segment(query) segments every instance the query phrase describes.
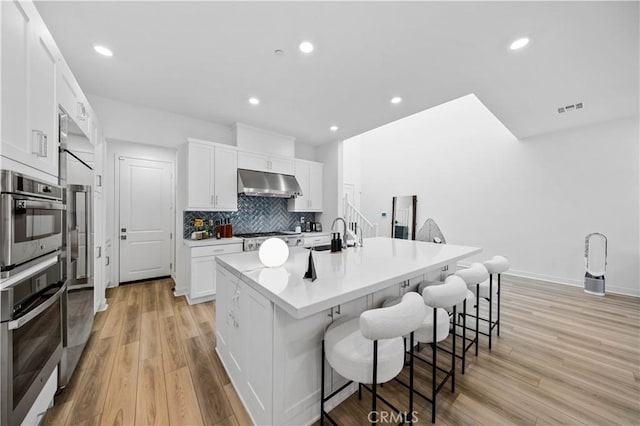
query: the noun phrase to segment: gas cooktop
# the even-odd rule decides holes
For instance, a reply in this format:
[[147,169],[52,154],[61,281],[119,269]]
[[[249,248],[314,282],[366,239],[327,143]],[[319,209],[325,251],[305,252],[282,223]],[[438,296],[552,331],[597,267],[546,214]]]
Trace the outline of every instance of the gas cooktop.
[[289,246],[301,246],[303,242],[302,234],[288,231],[280,231],[278,232],[269,232],[247,233],[234,234],[235,237],[244,238],[243,247],[243,251],[251,251],[258,250],[263,241],[264,241],[271,237],[281,238]]

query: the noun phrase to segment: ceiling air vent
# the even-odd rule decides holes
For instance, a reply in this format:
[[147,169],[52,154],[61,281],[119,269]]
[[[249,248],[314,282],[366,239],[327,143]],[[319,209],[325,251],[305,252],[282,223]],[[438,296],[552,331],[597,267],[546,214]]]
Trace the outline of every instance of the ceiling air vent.
[[583,103],[581,102],[579,103],[573,104],[557,108],[558,113],[562,113],[569,112],[575,110],[584,108],[583,107]]

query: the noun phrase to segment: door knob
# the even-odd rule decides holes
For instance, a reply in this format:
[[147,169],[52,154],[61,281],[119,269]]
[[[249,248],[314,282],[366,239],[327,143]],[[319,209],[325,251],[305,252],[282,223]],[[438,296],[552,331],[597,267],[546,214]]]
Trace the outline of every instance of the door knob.
[[127,236],[125,235],[121,235],[120,238],[122,240],[126,240],[127,238]]

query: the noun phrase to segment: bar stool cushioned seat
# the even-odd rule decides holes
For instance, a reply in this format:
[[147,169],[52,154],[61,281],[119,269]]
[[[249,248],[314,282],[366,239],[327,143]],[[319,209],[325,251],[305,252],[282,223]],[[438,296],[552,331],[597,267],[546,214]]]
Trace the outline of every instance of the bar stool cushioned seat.
[[[365,384],[372,384],[373,356],[372,340],[378,340],[377,383],[385,383],[397,376],[403,368],[405,348],[402,333],[399,329],[400,324],[408,331],[417,328],[422,322],[425,308],[423,298],[414,292],[405,294],[401,301],[410,300],[412,302],[396,305],[398,309],[391,308],[370,310],[363,313],[357,318],[336,321],[330,325],[325,334],[325,348],[327,360],[337,373],[350,380]],[[414,318],[420,318],[420,322],[411,325],[407,322],[416,322]]]
[[[431,343],[433,340],[433,308],[430,306],[425,306],[426,311],[426,315],[421,326],[414,332],[415,340],[424,343]],[[437,342],[444,340],[448,337],[450,328],[448,310],[441,308],[437,308],[437,325],[436,336]]]
[[508,259],[502,256],[493,256],[492,258],[482,263],[490,274],[500,274],[507,271],[510,267],[510,263]]
[[[467,312],[472,314],[475,304],[475,294],[471,290],[467,290],[466,296]],[[418,284],[418,293],[423,294],[424,289],[429,286],[440,285],[444,284],[444,281],[436,280],[438,281],[423,281]],[[456,306],[459,313],[463,313],[463,307],[462,302]],[[450,306],[447,310],[449,312],[453,311]]]
[[455,272],[455,274],[463,279],[468,287],[473,290],[476,285],[488,280],[489,276],[488,270],[483,264],[478,262],[475,262],[470,265],[470,267],[465,269],[461,269]]

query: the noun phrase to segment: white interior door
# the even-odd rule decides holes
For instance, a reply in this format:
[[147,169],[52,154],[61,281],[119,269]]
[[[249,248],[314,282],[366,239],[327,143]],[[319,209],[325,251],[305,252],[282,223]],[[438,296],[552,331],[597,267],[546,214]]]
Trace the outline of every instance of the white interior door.
[[120,282],[148,279],[170,275],[171,239],[173,208],[171,187],[172,183],[172,164],[165,162],[120,157],[119,221],[120,235]]

